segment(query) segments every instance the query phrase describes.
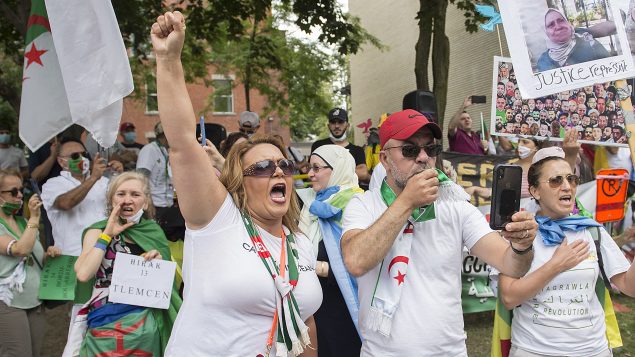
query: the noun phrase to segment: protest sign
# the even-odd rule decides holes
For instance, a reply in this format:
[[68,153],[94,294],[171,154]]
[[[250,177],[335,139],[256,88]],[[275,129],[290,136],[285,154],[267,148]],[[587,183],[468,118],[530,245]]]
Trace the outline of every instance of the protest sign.
[[[451,152],[443,152],[443,159],[449,161],[457,172],[457,183],[464,188],[475,187],[487,188],[491,189],[493,176],[492,171],[497,164],[511,163],[515,162],[518,158],[490,155],[474,155]],[[476,206],[489,205],[490,203],[489,199],[478,196],[472,196],[471,203]]]
[[597,176],[597,200],[595,217],[596,221],[602,223],[618,221],[624,218],[625,211],[624,206],[626,199],[629,174],[626,169],[606,169],[598,171]]
[[119,252],[113,270],[111,284],[109,288],[109,302],[122,303],[133,305],[164,309],[168,309],[172,291],[176,266],[175,262],[156,259],[147,261],[142,257]]
[[635,76],[635,69],[628,38],[616,0],[598,0],[591,6],[579,6],[577,2],[562,2],[542,0],[500,0],[498,3],[510,52],[515,69],[520,91],[524,98],[534,98],[591,85]]
[[496,98],[492,102],[490,129],[492,135],[506,136],[533,137],[543,140],[563,141],[566,128],[571,128],[577,131],[579,142],[597,145],[627,147],[629,141],[626,126],[633,113],[628,99],[628,109],[622,97],[624,83],[620,81],[605,82],[527,100],[521,95],[517,85],[517,71],[510,58],[494,57],[492,98]]
[[62,255],[54,258],[47,259],[43,268],[40,280],[40,284],[38,298],[44,300],[75,300],[76,275],[74,269],[74,265],[78,257]]

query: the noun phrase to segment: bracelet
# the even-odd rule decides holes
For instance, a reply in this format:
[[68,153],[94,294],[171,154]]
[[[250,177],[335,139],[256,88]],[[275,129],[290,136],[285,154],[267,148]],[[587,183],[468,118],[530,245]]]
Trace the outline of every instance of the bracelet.
[[519,250],[514,248],[511,241],[510,242],[510,246],[513,252],[518,255],[522,255],[526,254],[531,251],[533,250],[533,244],[531,245],[527,248],[523,250]]
[[12,246],[17,243],[17,239],[16,241],[15,239],[8,243],[6,251],[6,255],[9,256],[13,256],[12,250]]
[[26,228],[32,228],[39,229],[39,224],[37,224],[27,223]]

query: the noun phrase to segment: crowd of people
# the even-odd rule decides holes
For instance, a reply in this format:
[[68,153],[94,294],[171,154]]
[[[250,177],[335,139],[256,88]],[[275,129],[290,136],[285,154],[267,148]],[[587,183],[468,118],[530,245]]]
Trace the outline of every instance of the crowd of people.
[[496,87],[495,108],[495,132],[514,136],[518,135],[548,138],[563,138],[566,128],[574,128],[580,141],[626,144],[628,139],[626,134],[624,112],[621,106],[618,91],[614,82],[600,83],[582,88],[578,90],[566,91],[550,96],[524,100],[521,96],[516,81],[513,67],[510,62],[500,62],[498,72],[498,82]]
[[[625,295],[635,296],[635,266],[626,259],[608,232],[592,219],[578,215],[576,161],[580,148],[570,119],[591,96],[575,94],[576,109],[567,113],[564,150],[525,137],[515,146],[524,175],[524,195],[536,199],[537,212],[516,212],[501,232],[492,230],[481,212],[469,202],[470,194],[456,183],[456,172],[441,160],[443,132],[430,114],[407,109],[388,115],[375,134],[380,164],[369,168],[362,148],[347,141],[348,112],[336,107],[327,114],[330,138],[315,142],[308,158],[286,145],[280,137],[259,134],[259,116],[251,111],[240,114],[238,133],[231,133],[219,147],[196,136],[196,123],[180,59],[185,37],[185,20],[179,12],[167,12],[152,25],[151,36],[156,58],[158,101],[161,122],[155,126],[156,140],[144,146],[137,143],[133,123],[122,123],[120,148],[91,150],[89,142],[68,131],[29,156],[29,165],[18,159],[16,168],[0,170],[0,313],[0,353],[4,356],[40,356],[43,333],[45,307],[38,297],[39,278],[46,260],[65,255],[78,257],[74,266],[79,288],[89,291],[86,301],[73,301],[65,356],[98,356],[117,350],[120,355],[187,356],[467,356],[461,301],[461,264],[464,248],[493,268],[504,306],[514,310],[511,356],[611,355],[603,323],[604,314],[594,290],[600,275]],[[182,274],[175,279],[168,309],[110,302],[108,293],[118,252],[140,256],[147,261],[175,260],[175,241],[182,241]],[[469,103],[467,99],[447,133],[453,146],[484,155],[487,145],[471,128],[471,117],[462,115]],[[33,194],[23,209],[23,173],[42,185],[42,194]],[[502,98],[506,103],[515,95],[510,72],[506,72]],[[312,187],[299,190],[293,175],[306,172]],[[610,86],[599,86],[593,98],[606,97]],[[576,283],[583,285],[577,292],[556,287]],[[40,243],[40,226],[47,239]],[[559,344],[547,342],[556,334]],[[575,309],[563,306],[575,301]]]

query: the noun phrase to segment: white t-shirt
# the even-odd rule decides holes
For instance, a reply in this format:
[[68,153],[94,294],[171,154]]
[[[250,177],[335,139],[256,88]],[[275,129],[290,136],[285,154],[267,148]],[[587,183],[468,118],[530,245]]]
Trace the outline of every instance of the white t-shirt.
[[[186,229],[183,268],[183,277],[185,285],[183,304],[176,319],[165,355],[174,357],[189,356],[209,356],[240,357],[265,355],[265,349],[275,310],[275,284],[252,245],[241,216],[229,194],[219,211],[208,225],[198,230]],[[311,316],[319,307],[322,301],[322,292],[315,270],[316,259],[312,252],[312,245],[305,235],[295,235],[299,256],[299,277],[297,287],[293,290],[303,321]],[[280,255],[280,236],[273,236],[260,228],[261,239],[276,261]],[[275,355],[275,346],[270,355]]]
[[150,173],[149,180],[152,199],[154,206],[159,207],[170,207],[173,205],[174,191],[172,184],[172,180],[168,160],[168,153],[166,148],[157,144],[155,141],[144,146],[139,152],[136,169],[147,169]]
[[55,242],[55,246],[62,250],[62,254],[66,255],[79,256],[82,250],[81,237],[83,230],[92,224],[106,218],[106,195],[108,183],[108,178],[102,177],[96,182],[83,200],[77,205],[69,210],[63,210],[53,206],[57,197],[70,191],[78,186],[82,183],[73,177],[69,171],[62,171],[59,176],[50,179],[42,186],[42,201],[51,222],[53,235]]
[[29,167],[28,166],[23,150],[16,147],[11,146],[7,148],[0,148],[0,169],[7,169],[11,168],[19,170],[21,168]]
[[632,170],[632,166],[633,166],[630,154],[630,148],[619,148],[616,154],[613,155],[607,151],[607,158],[608,164],[610,168],[623,168],[627,169],[630,173]]
[[[464,246],[471,249],[478,240],[492,231],[481,213],[468,202],[435,202],[436,219],[423,222],[415,223],[408,270],[399,305],[393,318],[391,334],[388,338],[378,332],[367,330],[365,322],[368,315],[380,267],[379,264],[368,272],[357,279],[360,306],[359,319],[363,341],[361,356],[401,357],[406,356],[467,356],[461,301],[461,279],[462,251]],[[378,190],[354,196],[345,209],[343,220],[343,232],[354,229],[365,229],[372,225],[387,209]]]
[[[595,244],[588,229],[579,232],[565,231],[565,236],[569,245],[577,240],[589,241],[590,257],[575,267],[560,274],[551,281],[535,296],[514,309],[514,316],[512,322],[512,345],[533,353],[549,355],[560,355],[564,353],[581,357],[597,355],[609,347],[605,334],[606,327],[603,310],[595,292],[595,286],[599,273]],[[630,265],[617,245],[605,229],[601,228],[601,246],[605,272],[608,278],[627,271]],[[534,258],[528,274],[538,269],[552,258],[557,246],[546,247],[539,232],[533,244]],[[492,268],[492,275],[498,275],[497,271]]]

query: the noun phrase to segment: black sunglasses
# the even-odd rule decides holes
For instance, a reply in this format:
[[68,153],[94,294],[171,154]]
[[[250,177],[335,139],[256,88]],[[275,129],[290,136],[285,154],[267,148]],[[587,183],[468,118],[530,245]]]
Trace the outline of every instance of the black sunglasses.
[[19,188],[15,187],[10,190],[6,190],[0,191],[0,193],[10,193],[13,198],[14,196],[14,198],[18,196],[18,194],[22,192],[23,188],[21,187]]
[[244,170],[243,173],[244,176],[251,176],[268,177],[272,177],[278,167],[282,170],[284,176],[292,176],[295,168],[294,163],[290,160],[284,159],[280,159],[277,163],[272,160],[267,160],[259,161],[251,165]]
[[402,156],[405,158],[416,158],[420,153],[422,148],[428,156],[432,157],[436,157],[440,155],[442,151],[442,144],[430,144],[422,146],[407,144],[406,145],[389,147],[384,148],[384,150],[387,150],[395,148],[401,148]]
[[88,152],[84,151],[85,152],[75,152],[68,155],[65,157],[69,157],[74,160],[78,160],[81,157],[88,158],[89,156]]
[[566,175],[560,175],[551,177],[547,180],[543,182],[545,182],[549,184],[551,188],[559,188],[563,183],[565,179],[566,179],[570,186],[573,187],[577,187],[577,186],[580,182],[580,180],[578,176],[573,174],[570,174]]

